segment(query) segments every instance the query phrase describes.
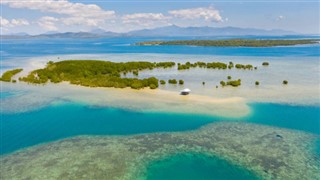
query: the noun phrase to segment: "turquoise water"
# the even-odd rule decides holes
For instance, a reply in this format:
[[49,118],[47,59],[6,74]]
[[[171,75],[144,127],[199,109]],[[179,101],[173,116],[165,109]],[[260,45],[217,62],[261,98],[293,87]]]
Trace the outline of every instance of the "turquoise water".
[[2,132],[1,137],[2,141],[1,146],[1,154],[8,153],[21,148],[41,143],[78,135],[124,135],[155,132],[166,131],[181,131],[195,129],[214,121],[218,120],[218,117],[213,117],[205,116],[161,113],[143,113],[111,108],[105,108],[88,106],[80,104],[61,104],[59,105],[51,106],[35,111],[23,113],[11,114],[2,114],[1,126]]
[[184,154],[180,154],[165,158],[161,160],[155,161],[148,165],[146,177],[150,180],[196,180],[194,179],[209,180],[215,179],[224,180],[255,180],[260,179],[249,171],[241,167],[232,164],[224,160],[217,157],[213,157],[202,154],[186,153]]
[[251,106],[254,110],[250,116],[246,118],[248,122],[250,122],[267,125],[280,127],[299,130],[316,134],[320,134],[320,107],[316,106],[295,106],[291,105],[273,104],[261,104],[257,103],[255,104],[251,104]]
[[137,112],[118,109],[89,106],[82,104],[77,104],[67,103],[65,104],[53,105],[39,110],[30,112],[13,114],[2,114],[1,125],[2,132],[1,137],[2,141],[1,146],[1,154],[9,153],[22,148],[63,138],[80,135],[123,135],[158,132],[167,132],[191,130],[196,129],[202,126],[219,120],[238,121],[243,121],[269,125],[300,130],[317,134],[320,134],[319,118],[320,112],[320,108],[311,106],[295,106],[275,104],[252,104],[250,105],[254,112],[247,117],[231,119],[227,118],[188,114],[154,113]]

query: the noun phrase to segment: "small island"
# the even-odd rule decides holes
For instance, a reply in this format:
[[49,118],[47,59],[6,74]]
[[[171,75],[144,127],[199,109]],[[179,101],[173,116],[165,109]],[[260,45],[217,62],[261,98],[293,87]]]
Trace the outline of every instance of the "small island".
[[91,87],[108,87],[123,88],[130,87],[133,89],[141,89],[147,87],[154,89],[158,88],[159,82],[158,78],[152,77],[142,79],[134,78],[128,78],[120,75],[123,74],[131,73],[136,76],[138,76],[138,71],[142,70],[158,68],[167,68],[175,66],[175,62],[161,62],[157,63],[147,62],[115,62],[92,60],[65,60],[67,61],[54,62],[50,61],[45,68],[32,71],[28,76],[19,78],[20,81],[36,84],[43,84],[48,82],[57,83],[64,81],[67,81],[73,84]]
[[12,80],[12,77],[21,72],[22,71],[24,70],[22,69],[12,69],[14,70],[9,70],[3,73],[4,74],[0,77],[0,81],[8,82],[13,81],[11,82],[16,82],[16,80]]
[[135,45],[182,45],[199,46],[203,46],[224,47],[264,47],[283,46],[290,46],[297,45],[310,44],[314,44],[319,43],[320,39],[308,39],[286,40],[277,40],[257,39],[230,39],[226,40],[186,40],[164,41],[156,41],[140,42]]

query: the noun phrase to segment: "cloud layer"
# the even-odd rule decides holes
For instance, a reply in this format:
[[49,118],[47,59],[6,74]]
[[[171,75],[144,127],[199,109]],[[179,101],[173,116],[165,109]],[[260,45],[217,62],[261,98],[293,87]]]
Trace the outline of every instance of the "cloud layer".
[[223,21],[219,11],[211,7],[194,8],[190,9],[173,10],[166,13],[143,13],[121,14],[116,14],[116,12],[112,10],[105,10],[95,4],[72,3],[66,0],[40,0],[34,1],[32,0],[28,1],[2,0],[0,4],[16,9],[27,9],[40,12],[46,16],[44,16],[30,21],[30,22],[24,19],[16,19],[8,20],[1,17],[1,27],[11,28],[17,26],[21,26],[36,25],[46,31],[58,31],[62,29],[74,28],[78,30],[85,29],[101,28],[107,30],[118,31],[114,27],[119,27],[119,29],[131,30],[145,28],[150,28],[174,24],[179,19],[183,20],[187,19],[191,20],[195,19],[209,23],[216,22],[221,22]]

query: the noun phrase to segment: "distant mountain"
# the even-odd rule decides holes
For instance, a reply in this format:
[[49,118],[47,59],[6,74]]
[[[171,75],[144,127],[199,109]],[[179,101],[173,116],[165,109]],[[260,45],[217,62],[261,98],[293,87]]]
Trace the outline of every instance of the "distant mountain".
[[231,36],[252,35],[261,35],[265,36],[284,35],[294,35],[298,34],[298,33],[290,31],[280,30],[281,29],[271,30],[258,29],[250,28],[226,27],[219,28],[209,27],[181,27],[173,25],[174,26],[169,26],[152,29],[148,29],[133,31],[129,32],[128,35],[133,36],[188,36]]
[[117,33],[107,32],[105,32],[102,34],[87,32],[68,32],[64,33],[48,34],[43,34],[32,36],[34,38],[91,38],[108,37],[112,37],[117,35]]
[[109,32],[102,29],[95,29],[89,32],[67,32],[63,33],[55,32],[48,32],[43,34],[35,35],[30,35],[23,33],[7,35],[2,35],[1,38],[90,38],[113,37],[155,37],[159,36],[166,37],[197,36],[238,36],[247,35],[268,36],[291,35],[298,35],[299,33],[277,29],[269,30],[249,28],[227,27],[216,28],[212,27],[181,27],[173,25],[171,26],[161,27],[153,29],[147,29],[132,31],[125,33],[121,33]]
[[16,36],[28,36],[28,34],[24,32],[21,32],[17,33],[13,33],[9,35]]

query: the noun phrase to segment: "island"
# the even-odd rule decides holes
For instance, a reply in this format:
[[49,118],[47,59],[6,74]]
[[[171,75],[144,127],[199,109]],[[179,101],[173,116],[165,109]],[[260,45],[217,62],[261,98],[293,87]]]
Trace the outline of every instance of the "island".
[[12,80],[12,77],[17,74],[21,72],[23,69],[12,69],[14,70],[9,70],[3,73],[4,74],[0,77],[0,81],[8,82],[13,81],[11,82],[16,82],[16,80]]
[[43,84],[49,81],[53,83],[58,83],[63,81],[67,81],[73,84],[91,87],[108,87],[123,88],[130,87],[134,89],[139,89],[147,87],[151,89],[155,89],[159,86],[159,81],[156,77],[151,77],[142,79],[134,78],[128,78],[124,75],[131,72],[131,73],[137,76],[139,70],[143,70],[157,68],[167,68],[175,66],[175,62],[160,62],[156,63],[148,62],[112,62],[108,61],[88,60],[65,60],[67,61],[53,62],[51,61],[47,63],[46,67],[42,69],[38,69],[30,72],[28,76],[19,78],[20,81],[36,84]]
[[228,39],[226,40],[186,40],[164,41],[149,41],[136,43],[136,45],[180,45],[199,46],[203,46],[224,47],[264,47],[283,46],[301,45],[306,44],[315,44],[319,43],[320,39],[305,39],[287,40],[283,40],[251,39]]

